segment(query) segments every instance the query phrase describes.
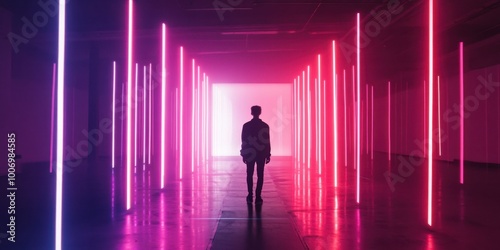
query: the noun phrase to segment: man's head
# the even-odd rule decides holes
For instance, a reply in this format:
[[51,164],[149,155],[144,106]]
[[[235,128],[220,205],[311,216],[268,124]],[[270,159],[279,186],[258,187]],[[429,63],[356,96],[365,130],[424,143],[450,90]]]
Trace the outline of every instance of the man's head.
[[260,116],[261,112],[261,107],[256,105],[257,106],[252,106],[251,108],[251,112],[252,116],[255,116],[253,117],[258,118]]

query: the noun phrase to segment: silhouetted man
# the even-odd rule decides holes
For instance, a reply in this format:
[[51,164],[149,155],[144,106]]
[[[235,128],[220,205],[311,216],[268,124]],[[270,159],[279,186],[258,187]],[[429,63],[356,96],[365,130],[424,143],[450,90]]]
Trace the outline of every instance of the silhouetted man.
[[253,197],[253,176],[255,163],[257,165],[257,177],[258,177],[256,189],[256,198],[255,200],[256,204],[262,203],[261,193],[264,179],[264,165],[270,162],[271,150],[270,143],[269,126],[259,118],[261,111],[261,106],[251,106],[251,114],[254,118],[243,125],[241,138],[242,140],[242,144],[240,153],[243,158],[243,162],[247,165],[247,184],[248,190],[247,203],[252,203]]

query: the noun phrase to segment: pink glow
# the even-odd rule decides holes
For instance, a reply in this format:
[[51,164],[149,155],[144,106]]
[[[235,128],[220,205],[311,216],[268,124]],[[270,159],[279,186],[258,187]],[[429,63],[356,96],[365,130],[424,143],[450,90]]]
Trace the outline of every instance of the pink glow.
[[165,168],[166,146],[165,138],[166,136],[166,94],[167,96],[166,89],[167,89],[166,82],[166,26],[164,22],[162,25],[162,39],[161,68],[161,79],[162,83],[161,104],[161,135],[160,166],[161,170],[160,171],[160,188],[164,189],[165,185]]
[[152,65],[150,62],[149,67],[149,82],[148,93],[149,97],[148,98],[149,102],[149,106],[148,127],[148,139],[149,143],[148,150],[148,164],[151,164],[151,156],[152,140],[152,136],[151,138],[152,132]]
[[143,153],[142,157],[143,161],[143,170],[145,169],[146,161],[146,88],[147,90],[146,85],[146,66],[144,66],[143,71],[143,114],[142,112],[143,118],[143,128],[142,126],[143,132]]
[[348,164],[347,158],[348,160],[347,153],[347,110],[346,105],[347,107],[346,90],[346,73],[344,68],[343,73],[343,87],[344,105],[344,158],[345,167],[347,167],[347,162]]
[[[207,162],[210,158],[209,152],[210,138],[209,128],[210,120],[210,116],[207,115],[210,114],[209,106],[210,100],[209,96],[210,92],[209,78],[207,74],[206,79],[206,90],[207,88],[206,95],[206,115],[207,113],[206,120],[206,133],[207,139],[206,146],[206,150]],[[208,165],[207,163],[207,167],[208,169]]]
[[432,127],[433,123],[433,85],[434,71],[433,59],[434,55],[433,46],[433,32],[434,34],[433,25],[433,0],[430,0],[429,3],[429,82],[428,89],[429,93],[428,98],[429,98],[428,109],[428,151],[427,155],[428,163],[428,225],[432,227],[432,197],[433,163],[433,153],[432,155],[433,147],[433,131]]
[[438,133],[439,139],[438,137],[439,145],[439,156],[443,155],[442,154],[441,136],[441,115],[440,108],[441,110],[440,103],[441,103],[440,98],[440,78],[438,75],[437,79],[438,97]]
[[205,73],[203,73],[201,82],[202,86],[202,112],[202,117],[201,128],[202,132],[201,137],[202,141],[201,145],[202,155],[202,159],[204,163],[206,159],[205,149],[206,145],[206,129],[205,131],[206,123],[206,114],[207,116],[206,109],[206,87],[205,82],[206,78]]
[[194,172],[194,166],[195,158],[194,160],[195,150],[194,148],[195,144],[195,70],[196,68],[195,63],[195,59],[192,59],[192,86],[191,91],[192,97],[191,95],[192,103],[192,110],[191,115],[192,113],[191,120],[191,153],[190,151],[191,157],[191,172]]
[[387,126],[388,130],[388,160],[391,161],[391,90],[390,86],[391,84],[389,80],[388,85],[388,114],[387,112],[388,116]]
[[[305,71],[303,71],[302,74],[302,123],[302,150],[302,160],[305,165],[306,161],[306,127],[307,129],[306,120],[307,120],[306,115],[306,104],[307,100],[306,95],[306,86],[305,75]],[[309,165],[307,165],[308,167],[309,169]]]
[[64,127],[64,89],[65,57],[65,35],[66,27],[65,29],[66,13],[66,0],[61,0],[59,3],[58,36],[58,40],[57,83],[57,127],[56,134],[57,132],[56,147],[56,189],[55,234],[55,249],[60,250],[62,241],[62,200],[63,178],[63,173]]
[[126,184],[127,188],[126,195],[126,208],[128,211],[131,207],[131,168],[132,160],[131,162],[132,148],[131,139],[132,127],[132,95],[132,79],[133,75],[132,70],[133,43],[133,0],[129,0],[129,13],[128,34],[128,51],[127,74],[127,133],[127,137],[126,141],[127,145],[126,160],[127,171],[126,178]]
[[113,61],[113,83],[112,90],[113,88],[112,99],[112,165],[111,163],[113,169],[115,166],[115,110],[116,90],[116,61]]
[[134,161],[135,171],[137,166],[138,144],[138,95],[138,63],[136,63],[135,66],[135,84],[134,88],[135,96],[134,104],[135,108],[134,109],[134,153]]
[[182,179],[183,177],[183,143],[184,139],[183,126],[184,115],[183,111],[184,101],[183,103],[183,98],[184,92],[183,94],[184,84],[184,55],[183,48],[181,45],[180,50],[180,77],[179,90],[180,88],[179,97],[179,109],[180,107],[179,116],[179,122],[180,126],[179,137],[179,178]]
[[365,147],[366,154],[368,154],[369,146],[369,142],[368,137],[369,139],[368,128],[369,128],[368,123],[369,112],[368,109],[369,98],[368,93],[368,85],[365,85],[365,95],[366,99],[365,106],[365,129],[366,149]]
[[357,137],[356,147],[357,163],[356,161],[357,166],[356,185],[357,186],[356,191],[356,200],[359,205],[360,199],[360,144],[360,104],[361,100],[360,91],[360,15],[361,14],[357,13],[357,70],[357,123],[356,127],[357,131],[356,133]]
[[321,55],[318,54],[317,61],[318,59],[318,95],[317,102],[318,100],[317,110],[317,114],[318,120],[317,118],[318,123],[317,127],[318,129],[317,134],[318,142],[318,146],[317,150],[318,154],[318,165],[319,163],[318,169],[320,176],[322,173],[322,131],[321,126],[322,122],[321,117],[322,109],[321,105],[322,101],[321,95]]
[[197,113],[198,120],[197,121],[198,126],[197,127],[197,164],[198,168],[200,166],[201,150],[201,128],[202,128],[201,124],[202,120],[201,103],[201,93],[200,74],[200,66],[198,66],[197,69],[197,90],[198,88],[197,97],[197,104],[198,108]]
[[352,108],[353,116],[352,114],[353,121],[352,125],[353,129],[353,168],[356,169],[357,167],[356,152],[355,147],[356,149],[356,137],[357,139],[355,126],[356,124],[356,112],[355,103],[356,105],[355,94],[356,85],[355,78],[355,67],[353,64],[352,69],[352,96],[353,110]]
[[309,168],[311,164],[311,119],[312,114],[311,109],[311,97],[310,88],[311,90],[310,83],[310,67],[308,64],[307,71],[307,98],[308,118],[308,136],[307,134],[308,140],[308,145],[307,150],[308,158],[307,162]]
[[373,161],[373,151],[374,151],[373,147],[374,123],[374,89],[372,84],[371,89],[371,158]]
[[338,115],[337,110],[338,103],[337,98],[337,88],[336,65],[336,46],[335,41],[336,40],[332,41],[332,68],[333,96],[333,120],[334,150],[334,157],[333,161],[334,165],[334,187],[338,187],[338,123],[337,119]]
[[53,153],[54,135],[54,111],[55,101],[56,95],[55,97],[56,81],[56,76],[57,78],[56,71],[56,63],[54,63],[53,66],[53,72],[52,91],[51,110],[51,123],[50,142],[50,173],[54,172],[53,171]]
[[459,68],[460,74],[460,183],[463,184],[464,182],[464,72],[463,63],[464,55],[463,46],[463,42],[460,42],[459,45],[460,60],[459,64],[460,70]]

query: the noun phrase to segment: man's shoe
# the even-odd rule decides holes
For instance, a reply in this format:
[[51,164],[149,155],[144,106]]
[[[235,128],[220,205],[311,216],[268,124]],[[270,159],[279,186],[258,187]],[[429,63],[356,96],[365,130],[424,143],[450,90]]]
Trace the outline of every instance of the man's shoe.
[[255,200],[255,203],[258,204],[262,204],[263,203],[263,199],[259,196],[257,196]]
[[249,194],[246,198],[247,203],[251,204],[253,201],[253,197],[250,195]]

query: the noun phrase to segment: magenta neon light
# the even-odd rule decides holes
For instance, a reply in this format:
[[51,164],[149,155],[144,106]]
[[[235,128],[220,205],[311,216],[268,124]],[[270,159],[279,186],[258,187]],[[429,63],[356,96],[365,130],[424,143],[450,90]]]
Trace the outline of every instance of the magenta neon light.
[[163,189],[165,186],[165,175],[166,141],[166,99],[167,94],[166,91],[167,88],[166,83],[166,29],[166,25],[164,22],[162,25],[162,43],[161,48],[162,46],[161,61],[161,79],[162,83],[161,104],[161,143],[160,148],[161,146],[160,157],[160,187]]
[[56,173],[56,194],[55,229],[55,249],[60,250],[62,247],[62,200],[63,178],[63,174],[64,126],[64,97],[65,49],[65,34],[66,26],[65,28],[66,12],[66,0],[61,0],[59,3],[58,44],[57,79],[57,119],[56,166],[57,166]]
[[126,144],[127,142],[126,163],[127,167],[126,182],[127,189],[126,192],[126,208],[127,210],[131,208],[131,180],[132,150],[132,146],[131,142],[132,140],[131,136],[132,130],[131,131],[132,125],[132,82],[133,72],[132,74],[133,33],[133,0],[129,0],[129,13],[128,34],[128,51],[127,74],[127,135]]
[[369,146],[369,139],[368,141],[369,136],[368,131],[368,120],[369,115],[368,106],[369,99],[368,94],[368,85],[365,85],[365,95],[366,99],[365,106],[365,131],[366,149],[365,147],[366,154],[368,154]]
[[[207,113],[206,120],[206,134],[207,138],[206,143],[206,150],[207,162],[210,158],[209,152],[210,138],[209,130],[210,122],[210,118],[209,114],[211,113],[209,109],[210,97],[209,77],[207,74],[206,79],[206,90],[207,88],[206,95],[206,115]],[[208,163],[207,166],[208,168]]]
[[[306,164],[306,159],[307,161],[306,154],[306,144],[307,146],[306,137],[306,131],[307,127],[306,120],[307,122],[306,109],[307,105],[306,88],[305,71],[303,71],[302,74],[302,123],[303,123],[302,130],[302,143],[302,156],[303,164]],[[307,165],[309,169],[309,165],[307,163]]]
[[318,63],[318,99],[317,112],[318,120],[317,118],[318,124],[318,129],[317,133],[318,143],[318,150],[317,148],[318,154],[318,161],[319,165],[318,167],[320,176],[322,173],[322,131],[321,126],[322,122],[321,117],[322,110],[321,103],[322,103],[321,96],[321,55],[318,54],[318,59],[317,57]]
[[307,98],[308,118],[308,146],[307,150],[308,158],[307,163],[309,168],[310,164],[311,165],[311,120],[312,113],[311,115],[311,97],[310,88],[311,90],[310,83],[310,67],[308,64],[307,71]]
[[332,43],[332,72],[333,92],[333,120],[334,126],[333,124],[334,144],[334,157],[333,161],[334,165],[334,187],[338,187],[338,128],[337,115],[338,117],[337,108],[338,104],[337,99],[337,88],[336,65],[336,45],[334,40]]
[[201,92],[200,73],[200,66],[198,66],[197,69],[197,90],[198,88],[197,97],[198,114],[197,119],[198,117],[197,125],[198,123],[197,132],[197,163],[198,169],[200,165],[201,153],[201,130],[202,126],[200,125],[202,121],[201,102]]
[[134,91],[135,95],[134,106],[134,152],[134,166],[135,166],[134,170],[136,171],[137,164],[138,146],[138,96],[138,74],[139,76],[138,69],[138,63],[136,63],[135,66],[135,82]]
[[353,64],[352,69],[352,95],[353,109],[352,107],[353,116],[352,114],[353,121],[352,125],[353,129],[353,168],[355,169],[357,168],[356,151],[356,137],[357,139],[356,132],[356,128],[355,130],[356,122],[356,106],[355,91],[356,87],[355,76],[355,67]]
[[360,15],[361,14],[357,13],[357,123],[356,127],[357,131],[356,153],[357,157],[357,163],[356,161],[357,166],[356,185],[357,185],[356,192],[356,200],[359,205],[360,199],[360,103],[361,99],[360,94]]
[[151,164],[151,160],[152,140],[152,93],[152,65],[150,62],[149,67],[149,82],[148,93],[149,97],[148,98],[149,102],[148,109],[149,107],[148,122],[148,148],[148,164]]
[[184,115],[183,111],[184,101],[183,103],[184,73],[184,55],[183,48],[181,45],[180,50],[180,72],[179,103],[180,112],[179,113],[180,128],[179,135],[179,178],[182,179],[183,177],[183,139],[184,141],[183,125]]
[[194,160],[195,148],[194,150],[195,142],[195,66],[195,59],[192,59],[192,75],[191,100],[192,100],[191,125],[191,172],[194,172],[194,166],[195,158]]
[[463,63],[464,55],[463,46],[463,42],[460,42],[459,45],[460,60],[459,64],[460,70],[459,68],[460,74],[460,183],[463,184],[464,182],[464,70]]
[[374,89],[372,84],[371,89],[371,158],[373,161],[373,152],[374,150],[373,146],[374,124]]
[[52,87],[51,114],[51,123],[50,142],[50,167],[49,172],[52,173],[53,171],[53,153],[54,135],[54,111],[55,101],[56,95],[55,97],[56,81],[57,76],[56,74],[57,70],[56,69],[56,63],[54,63],[53,66],[53,76]]
[[143,114],[142,112],[143,120],[143,128],[142,126],[143,132],[143,153],[142,157],[143,161],[143,170],[145,169],[146,161],[146,100],[146,80],[147,82],[146,74],[147,74],[146,70],[146,66],[144,66],[143,69]]
[[432,128],[433,122],[433,83],[434,73],[433,56],[434,58],[433,43],[434,43],[433,36],[434,31],[433,28],[433,0],[430,0],[429,3],[429,85],[428,89],[429,93],[428,116],[428,151],[427,155],[428,163],[428,225],[432,227],[432,195],[433,165],[433,132]]
[[441,110],[440,103],[441,103],[440,96],[440,78],[441,77],[437,76],[437,82],[438,100],[438,131],[439,155],[440,157],[442,154],[441,136],[441,115],[440,108]]
[[112,164],[111,164],[113,169],[115,166],[115,120],[115,110],[116,90],[116,61],[113,61],[113,77],[112,75],[113,80],[113,84],[112,89],[113,87],[112,100]]
[[343,88],[344,106],[344,156],[345,158],[344,159],[345,167],[347,167],[348,160],[347,153],[347,110],[346,105],[347,107],[346,90],[346,72],[344,68],[343,73]]
[[388,122],[387,120],[388,127],[387,125],[388,131],[388,160],[391,161],[391,90],[390,86],[391,84],[389,80],[388,85]]

